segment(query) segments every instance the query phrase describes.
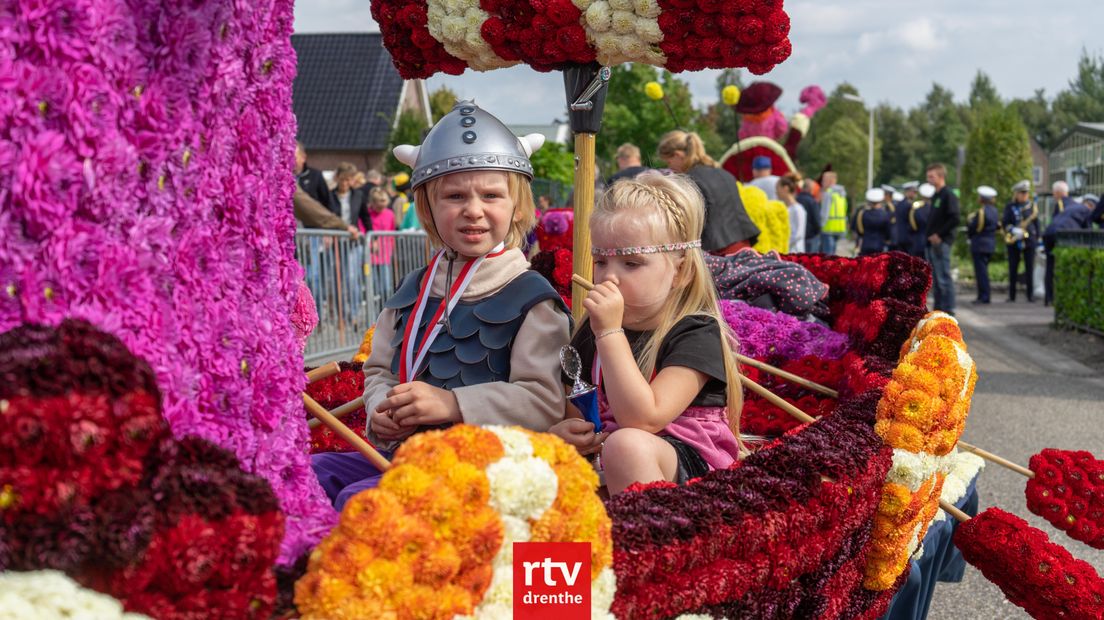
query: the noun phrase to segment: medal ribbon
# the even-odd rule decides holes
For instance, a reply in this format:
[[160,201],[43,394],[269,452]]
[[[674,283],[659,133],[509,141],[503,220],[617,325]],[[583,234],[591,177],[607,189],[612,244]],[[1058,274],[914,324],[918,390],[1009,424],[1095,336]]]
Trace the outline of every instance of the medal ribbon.
[[400,383],[406,383],[413,380],[417,377],[428,354],[430,347],[438,336],[444,324],[444,317],[451,313],[459,301],[485,259],[499,256],[505,252],[504,243],[500,242],[491,252],[467,263],[459,273],[458,278],[434,312],[421,341],[415,350],[416,328],[420,324],[428,303],[436,271],[444,255],[444,250],[437,253],[434,257],[422,280],[418,299],[405,326],[402,348],[400,354]]

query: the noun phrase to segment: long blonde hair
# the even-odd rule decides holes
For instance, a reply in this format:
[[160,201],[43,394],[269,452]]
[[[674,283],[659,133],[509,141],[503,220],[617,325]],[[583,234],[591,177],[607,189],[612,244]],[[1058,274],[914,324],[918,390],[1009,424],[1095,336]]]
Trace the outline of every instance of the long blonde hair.
[[673,130],[664,134],[660,139],[657,150],[661,158],[671,155],[677,151],[682,151],[686,158],[686,171],[699,164],[719,168],[719,164],[708,155],[701,139],[696,133],[679,130]]
[[[508,193],[514,204],[514,216],[504,241],[507,248],[520,248],[529,232],[536,226],[536,208],[529,179],[517,172],[503,171],[507,176]],[[442,175],[418,187],[414,192],[414,197],[416,214],[432,244],[438,247],[446,247],[437,230],[431,209],[431,197],[435,196],[437,187],[446,175]]]
[[[624,224],[624,217],[646,225],[652,230],[652,242],[656,244],[688,242],[701,239],[705,218],[703,198],[695,185],[681,175],[666,176],[656,173],[645,173],[632,180],[622,180],[612,186],[602,197],[591,218],[591,229],[615,232]],[[637,357],[638,366],[645,377],[652,376],[661,344],[678,321],[689,315],[705,315],[716,320],[721,332],[721,347],[724,357],[725,377],[727,385],[726,402],[729,426],[738,439],[743,392],[734,350],[736,339],[720,310],[713,280],[702,249],[682,250],[682,259],[675,277],[675,284],[660,313],[660,322]],[[679,253],[671,252],[663,254],[673,264]]]

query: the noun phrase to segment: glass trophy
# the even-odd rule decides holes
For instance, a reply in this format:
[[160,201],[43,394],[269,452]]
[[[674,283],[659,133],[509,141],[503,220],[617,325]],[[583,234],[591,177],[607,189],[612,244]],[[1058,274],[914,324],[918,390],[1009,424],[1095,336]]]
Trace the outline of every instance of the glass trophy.
[[560,351],[561,366],[566,375],[572,379],[573,385],[567,399],[581,412],[585,419],[593,424],[595,433],[600,432],[602,427],[599,415],[598,396],[597,387],[589,384],[581,379],[582,369],[582,362],[578,352],[572,345],[564,345]]

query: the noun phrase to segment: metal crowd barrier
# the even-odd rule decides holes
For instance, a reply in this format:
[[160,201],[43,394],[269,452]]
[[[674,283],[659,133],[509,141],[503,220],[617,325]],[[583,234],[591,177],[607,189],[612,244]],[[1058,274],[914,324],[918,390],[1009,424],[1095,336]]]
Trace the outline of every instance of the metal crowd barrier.
[[349,359],[358,348],[367,329],[373,324],[386,301],[406,274],[427,264],[431,250],[427,235],[422,231],[397,231],[373,232],[354,240],[349,233],[316,229],[299,229],[295,237],[296,256],[303,269],[307,285],[314,297],[320,323],[308,340],[305,355],[306,364],[312,365],[334,359]]

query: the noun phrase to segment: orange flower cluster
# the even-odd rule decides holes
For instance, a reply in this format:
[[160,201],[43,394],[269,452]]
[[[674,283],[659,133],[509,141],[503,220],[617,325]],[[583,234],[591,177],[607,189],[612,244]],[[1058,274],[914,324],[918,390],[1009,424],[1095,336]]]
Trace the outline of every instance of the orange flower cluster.
[[445,432],[416,434],[397,451],[392,468],[383,476],[379,488],[360,493],[348,502],[335,529],[311,554],[307,573],[296,585],[296,603],[303,617],[336,620],[367,617],[403,619],[446,619],[471,612],[482,598],[492,579],[492,560],[503,542],[503,523],[488,503],[490,491],[485,467],[503,456],[503,445],[492,432],[473,426],[457,426]]
[[362,343],[357,352],[352,359],[352,362],[357,363],[365,363],[371,354],[372,348],[372,342],[374,335],[375,325],[372,325],[365,333]]
[[949,457],[964,429],[977,376],[976,367],[966,350],[958,324],[951,316],[936,311],[919,322],[904,345],[898,363],[878,405],[875,430],[896,452],[875,519],[871,546],[868,552],[864,584],[870,590],[886,590],[894,585],[922,540],[937,510]]
[[[554,483],[555,497],[544,495],[548,508],[527,521],[528,530],[519,542],[587,541],[592,545],[592,580],[612,565],[611,523],[596,492],[599,482],[593,469],[570,446],[554,436],[515,429],[487,428],[459,425],[447,430],[415,434],[398,449],[389,471],[382,477],[379,487],[356,495],[348,502],[335,529],[312,553],[306,575],[296,584],[296,603],[304,619],[336,620],[368,617],[401,620],[450,620],[455,616],[479,615],[481,604],[507,610],[512,606],[510,591],[499,583],[513,550],[506,543],[520,534],[509,530],[504,505],[530,506],[523,498],[539,496],[538,484],[548,491]],[[502,474],[504,465],[508,470],[525,461],[547,463],[556,477],[541,481]],[[519,448],[528,455],[528,443],[533,455],[516,460]]]
[[904,570],[913,553],[926,534],[928,526],[936,514],[945,476],[940,472],[928,479],[914,494],[908,487],[895,483],[887,483],[883,488],[883,493],[875,516],[871,544],[867,552],[867,562],[863,584],[868,590],[882,591],[892,587]]
[[921,452],[941,456],[948,454],[956,444],[964,428],[977,376],[976,368],[962,344],[941,334],[929,334],[901,359],[886,388],[877,410],[876,432],[891,446],[912,452]]

